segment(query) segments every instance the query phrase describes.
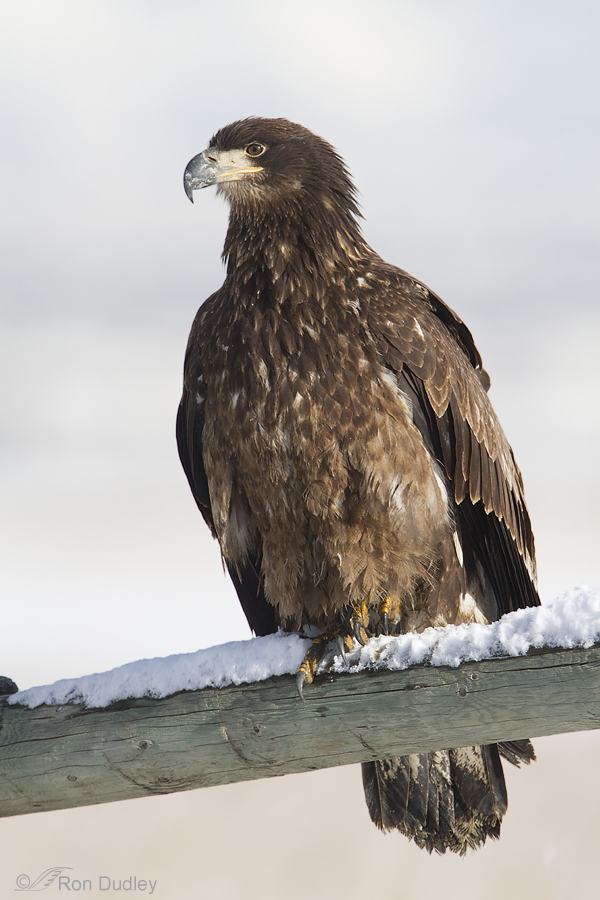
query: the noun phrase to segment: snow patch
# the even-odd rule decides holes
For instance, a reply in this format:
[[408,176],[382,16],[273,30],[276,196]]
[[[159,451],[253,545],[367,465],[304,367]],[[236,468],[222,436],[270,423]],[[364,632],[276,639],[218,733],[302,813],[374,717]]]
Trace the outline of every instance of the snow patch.
[[11,695],[9,702],[33,708],[42,705],[84,704],[89,708],[105,707],[119,700],[138,697],[162,698],[184,690],[197,690],[207,687],[221,687],[261,681],[273,676],[295,673],[311,641],[298,635],[279,632],[273,635],[228,643],[186,654],[135,661],[103,673],[92,674],[72,679],[62,679],[51,685],[30,688]]
[[[523,655],[533,648],[559,648],[588,647],[600,640],[600,590],[581,585],[543,607],[518,610],[489,625],[476,624],[430,628],[419,634],[411,633],[395,637],[377,637],[350,653],[348,667],[338,653],[332,652],[321,663],[321,670],[356,673],[364,669],[384,669],[399,670],[422,664],[458,667],[462,662]],[[21,691],[8,698],[8,702],[33,708],[42,705],[84,704],[88,707],[104,707],[119,700],[138,697],[162,698],[180,691],[257,682],[279,675],[296,673],[310,642],[299,635],[279,632],[273,635],[224,644],[192,653],[132,662],[107,672],[58,681],[54,685],[35,687]]]

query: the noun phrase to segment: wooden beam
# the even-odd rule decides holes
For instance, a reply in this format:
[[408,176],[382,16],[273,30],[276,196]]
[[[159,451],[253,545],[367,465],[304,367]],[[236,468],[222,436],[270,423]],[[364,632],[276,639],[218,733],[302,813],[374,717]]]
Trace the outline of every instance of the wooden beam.
[[162,699],[130,699],[104,709],[86,709],[80,705],[44,706],[32,710],[2,702],[0,740],[0,815],[4,816],[101,803],[341,765],[397,755],[589,729],[600,728],[600,646],[585,649],[535,651],[526,656],[463,664],[458,668],[420,666],[402,672],[385,671],[321,676],[305,689],[306,703],[299,701],[292,676],[285,676],[258,683],[181,693]]

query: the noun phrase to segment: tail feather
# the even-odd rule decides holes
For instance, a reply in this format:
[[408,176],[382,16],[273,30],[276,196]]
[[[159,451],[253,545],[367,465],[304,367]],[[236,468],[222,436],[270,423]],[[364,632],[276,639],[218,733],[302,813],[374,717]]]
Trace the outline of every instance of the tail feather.
[[487,818],[501,820],[507,809],[507,797],[505,781],[497,745],[472,747],[449,750],[454,788],[458,793],[468,809],[476,811]]
[[362,764],[363,782],[365,797],[371,818],[380,829],[385,831],[400,827],[398,822],[405,822],[409,795],[407,773],[409,757],[397,757]]
[[516,765],[529,762],[536,757],[528,740],[493,745],[438,751],[428,754],[416,754],[364,763],[362,769],[365,796],[371,818],[378,827],[386,832],[395,828],[429,851],[465,853],[467,849],[479,847],[488,838],[499,838],[501,820],[507,808],[507,795],[500,755]]
[[516,767],[520,767],[521,763],[529,764],[536,759],[535,751],[529,739],[498,743],[499,754]]
[[430,755],[431,761],[427,827],[428,831],[435,833],[439,831],[446,832],[452,832],[455,828],[455,813],[449,755],[446,751],[436,751]]
[[425,826],[427,820],[430,773],[430,758],[426,755],[413,755],[405,758],[406,762],[406,772],[408,787],[408,794],[405,820],[408,827],[416,831]]

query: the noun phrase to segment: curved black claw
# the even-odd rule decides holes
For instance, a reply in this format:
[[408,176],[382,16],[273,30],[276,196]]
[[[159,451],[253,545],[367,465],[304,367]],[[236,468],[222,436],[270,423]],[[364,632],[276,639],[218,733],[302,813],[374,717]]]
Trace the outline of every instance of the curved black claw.
[[336,644],[346,666],[349,666],[349,661],[344,644],[344,640],[341,634],[338,634],[336,638]]
[[303,694],[303,686],[306,681],[306,673],[301,669],[297,672],[296,679],[296,686],[299,697],[301,701],[306,702],[305,698]]
[[387,592],[382,596],[380,597],[379,608],[381,631],[385,635],[389,635],[389,614],[391,610],[392,602],[389,592]]
[[389,635],[389,618],[387,612],[383,612],[381,616],[381,620],[382,630],[384,635]]
[[353,633],[355,638],[361,646],[365,646],[365,642],[362,636],[361,631],[361,625],[358,620],[354,620],[353,625]]

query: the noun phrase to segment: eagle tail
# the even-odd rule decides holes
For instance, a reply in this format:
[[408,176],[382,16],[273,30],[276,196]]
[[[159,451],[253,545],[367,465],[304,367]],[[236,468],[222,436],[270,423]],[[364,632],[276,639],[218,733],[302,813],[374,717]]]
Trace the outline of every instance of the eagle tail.
[[475,849],[489,838],[499,838],[501,820],[507,808],[507,794],[500,755],[516,765],[536,758],[529,740],[448,750],[379,760],[362,764],[363,783],[367,805],[372,820],[383,832],[396,829],[430,852],[444,853],[448,850],[464,855],[469,848]]

